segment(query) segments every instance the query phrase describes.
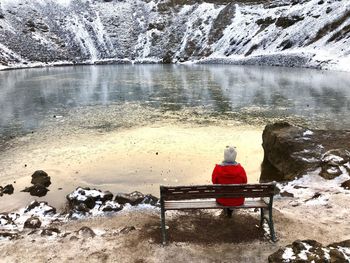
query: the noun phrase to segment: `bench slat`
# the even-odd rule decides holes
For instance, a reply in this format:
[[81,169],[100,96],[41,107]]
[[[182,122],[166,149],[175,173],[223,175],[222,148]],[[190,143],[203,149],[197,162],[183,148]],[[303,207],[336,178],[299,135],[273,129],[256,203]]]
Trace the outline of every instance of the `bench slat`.
[[[203,200],[199,201],[195,200],[190,200],[192,201],[166,201],[164,202],[164,206],[165,210],[175,210],[196,209],[219,209],[228,208],[228,206],[224,206],[219,204],[214,200]],[[237,206],[229,207],[234,209],[243,208],[268,208],[268,204],[267,204],[262,200],[246,200],[244,204],[241,206]]]
[[211,198],[215,198],[244,197],[270,197],[274,195],[275,184],[238,184],[226,185],[215,184],[213,185],[186,186],[161,186],[160,189],[161,193],[161,197],[165,200],[179,200],[190,199]]

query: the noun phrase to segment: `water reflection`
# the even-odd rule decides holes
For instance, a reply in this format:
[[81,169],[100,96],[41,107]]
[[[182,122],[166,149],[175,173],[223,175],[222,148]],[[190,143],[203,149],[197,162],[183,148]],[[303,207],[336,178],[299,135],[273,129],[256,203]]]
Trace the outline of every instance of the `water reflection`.
[[202,106],[211,111],[217,116],[229,112],[240,112],[242,108],[257,107],[274,112],[278,115],[282,110],[284,115],[299,115],[310,121],[317,119],[322,127],[322,121],[335,128],[348,128],[350,121],[348,115],[350,104],[350,73],[328,72],[300,69],[249,67],[222,65],[205,65],[183,66],[159,65],[107,65],[105,66],[86,66],[32,69],[0,72],[0,135],[23,133],[36,129],[44,119],[50,116],[62,114],[66,111],[77,106],[96,105],[107,105],[113,103],[135,102],[166,111],[177,111],[189,107]]

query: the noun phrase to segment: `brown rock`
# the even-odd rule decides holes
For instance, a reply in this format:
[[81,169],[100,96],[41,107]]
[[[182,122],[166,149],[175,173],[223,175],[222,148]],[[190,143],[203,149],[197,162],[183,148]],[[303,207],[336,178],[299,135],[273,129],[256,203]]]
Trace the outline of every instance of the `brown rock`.
[[350,190],[350,180],[348,180],[344,182],[341,184],[341,188],[342,187],[347,190]]

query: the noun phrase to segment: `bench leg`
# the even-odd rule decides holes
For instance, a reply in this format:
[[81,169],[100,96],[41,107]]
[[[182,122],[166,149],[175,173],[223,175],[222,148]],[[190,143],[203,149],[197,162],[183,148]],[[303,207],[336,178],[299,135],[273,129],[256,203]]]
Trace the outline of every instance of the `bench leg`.
[[260,208],[260,227],[263,227],[264,217],[264,209],[262,208]]
[[276,242],[277,240],[275,235],[274,226],[272,215],[272,207],[270,207],[269,210],[269,222],[268,220],[270,230],[271,238],[273,242]]
[[163,206],[161,208],[161,224],[162,240],[162,244],[165,245],[166,245],[167,240],[166,239],[166,234],[165,219],[165,210]]

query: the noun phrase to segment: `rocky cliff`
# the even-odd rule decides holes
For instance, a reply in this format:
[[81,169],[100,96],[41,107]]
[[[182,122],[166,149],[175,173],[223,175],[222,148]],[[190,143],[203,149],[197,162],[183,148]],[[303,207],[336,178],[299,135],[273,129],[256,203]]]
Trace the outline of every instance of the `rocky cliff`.
[[189,0],[15,0],[0,0],[0,68],[70,63],[147,62],[159,62],[170,63],[190,61],[206,63],[224,63],[274,65],[343,70],[350,70],[350,2],[338,0],[211,0],[197,1]]

